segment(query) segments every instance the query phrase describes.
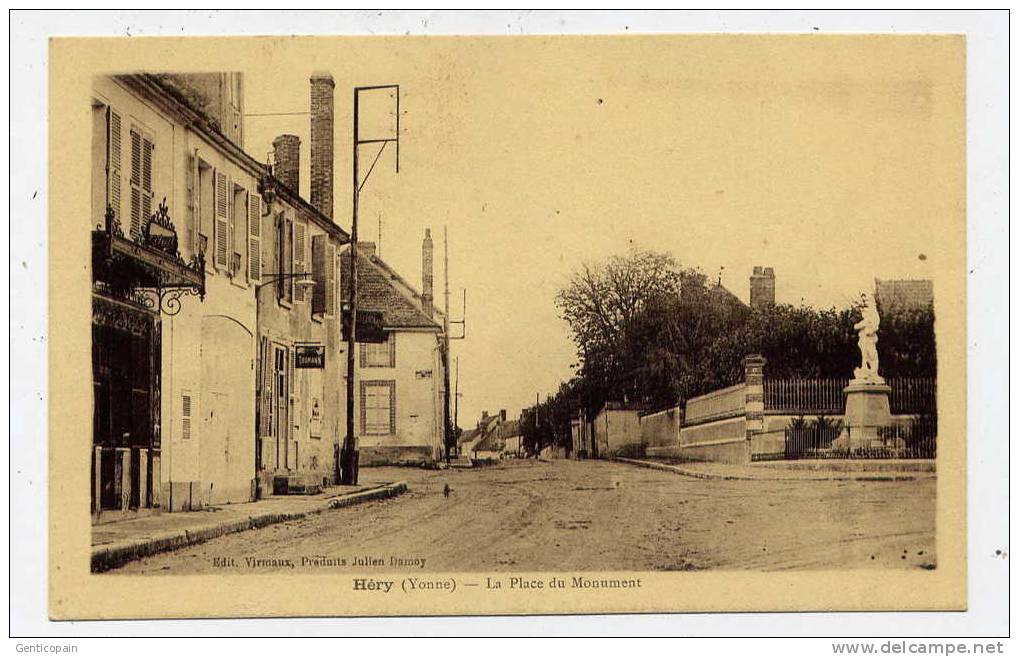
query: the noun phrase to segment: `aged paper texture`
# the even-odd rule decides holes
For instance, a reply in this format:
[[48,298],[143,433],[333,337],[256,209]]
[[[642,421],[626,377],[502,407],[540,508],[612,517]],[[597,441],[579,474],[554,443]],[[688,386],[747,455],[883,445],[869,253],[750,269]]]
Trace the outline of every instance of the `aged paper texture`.
[[50,145],[50,611],[53,619],[630,613],[705,611],[957,610],[966,608],[965,39],[954,35],[645,35],[641,36],[57,38],[50,41]]

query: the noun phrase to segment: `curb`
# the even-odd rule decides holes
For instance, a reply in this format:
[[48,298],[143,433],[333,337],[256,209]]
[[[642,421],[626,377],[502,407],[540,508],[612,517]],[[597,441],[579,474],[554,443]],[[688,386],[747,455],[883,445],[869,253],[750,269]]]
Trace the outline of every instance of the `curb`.
[[338,509],[370,501],[391,498],[402,494],[408,490],[407,483],[401,481],[354,493],[327,498],[325,505],[308,511],[291,513],[267,513],[210,527],[191,530],[183,530],[139,541],[129,542],[94,548],[91,555],[91,573],[98,573],[117,568],[129,562],[164,552],[171,551],[198,544],[222,536],[316,515],[328,510]]
[[[619,457],[615,457],[611,460],[630,465],[669,472],[698,479],[722,480],[759,481],[883,481],[887,482],[904,481],[914,481],[919,478],[914,474],[885,474],[869,472],[861,473],[857,475],[835,474],[828,476],[773,477],[754,477],[730,474],[718,474],[694,471],[674,465]],[[803,472],[817,472],[808,470],[799,470]]]

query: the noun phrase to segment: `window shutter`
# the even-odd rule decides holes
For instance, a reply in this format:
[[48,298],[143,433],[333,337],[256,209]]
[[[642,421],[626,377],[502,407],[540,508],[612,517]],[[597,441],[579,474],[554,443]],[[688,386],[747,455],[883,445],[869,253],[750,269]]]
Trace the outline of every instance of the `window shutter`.
[[294,364],[296,359],[296,349],[294,349],[291,356],[289,373],[291,382],[291,392],[293,403],[293,414],[292,423],[295,431],[294,436],[295,440],[300,438],[303,415],[302,401],[303,383],[304,373],[302,369],[302,381],[298,382],[296,378],[296,373]]
[[191,439],[192,409],[192,397],[190,391],[182,391],[182,414],[181,431],[182,439],[187,440]]
[[389,332],[387,336],[386,335],[389,348],[389,367],[396,367],[396,332]]
[[142,148],[141,185],[142,189],[141,194],[142,199],[141,208],[141,220],[143,224],[148,222],[153,213],[152,206],[153,197],[152,174],[152,152],[154,147],[152,141],[147,138],[142,138]]
[[295,351],[292,346],[288,351],[287,375],[288,383],[288,396],[290,400],[294,400],[297,394],[294,379],[294,365]]
[[[285,222],[284,236],[285,240],[284,257],[285,261],[283,271],[284,273],[289,274],[294,273],[293,264],[293,248],[294,224],[292,218],[286,217]],[[291,302],[293,301],[294,287],[294,279],[291,277],[283,280],[284,297]]]
[[108,138],[108,204],[113,210],[115,218],[119,222],[122,218],[121,192],[122,178],[122,120],[119,113],[110,108],[108,122],[109,133]]
[[130,228],[130,237],[136,239],[139,235],[141,223],[141,165],[141,136],[132,128],[130,135],[131,162],[130,163],[131,169]]
[[188,249],[192,252],[197,252],[196,230],[197,218],[198,211],[197,207],[198,201],[196,193],[197,179],[197,159],[195,155],[189,153],[187,156],[186,169],[186,217],[187,221],[185,230]]
[[226,199],[227,207],[226,211],[227,233],[226,241],[227,245],[226,261],[228,273],[231,277],[235,274],[233,266],[233,254],[235,251],[234,237],[235,233],[235,191],[234,184],[231,178],[227,176],[226,181]]
[[[275,226],[276,238],[276,254],[275,273],[282,274],[285,270],[285,249],[286,245],[285,232],[286,224],[284,212],[277,213]],[[285,296],[284,292],[286,280],[281,277],[277,277],[276,283],[277,295],[278,299],[283,299]]]
[[224,173],[215,172],[215,231],[214,235],[215,247],[214,264],[220,268],[226,268],[228,256],[227,241],[228,236],[227,207],[227,181]]
[[[301,221],[294,222],[294,273],[302,273],[307,271],[305,262],[307,249],[306,242],[307,227],[305,223]],[[295,301],[306,302],[306,286],[295,286]]]
[[396,435],[396,400],[395,381],[389,383],[389,435]]
[[323,235],[317,235],[312,237],[312,271],[315,284],[312,293],[312,312],[318,314],[325,314],[326,310],[326,244],[327,236]]
[[326,248],[326,253],[323,264],[323,268],[325,276],[324,287],[325,285],[325,314],[332,317],[336,315],[336,270],[335,266],[330,266],[335,262],[336,256],[336,250],[335,245],[331,243],[327,243]]
[[260,237],[261,219],[261,197],[257,194],[253,193],[248,196],[248,276],[250,281],[257,282],[261,280],[261,241]]
[[366,343],[359,343],[359,347],[360,355],[359,354],[360,366],[362,368],[366,368],[368,365],[368,356],[367,347],[368,347]]
[[[361,382],[359,390],[359,402],[361,431],[362,435],[367,433],[367,387],[365,382]],[[363,358],[364,352],[362,348],[362,367],[363,365]]]

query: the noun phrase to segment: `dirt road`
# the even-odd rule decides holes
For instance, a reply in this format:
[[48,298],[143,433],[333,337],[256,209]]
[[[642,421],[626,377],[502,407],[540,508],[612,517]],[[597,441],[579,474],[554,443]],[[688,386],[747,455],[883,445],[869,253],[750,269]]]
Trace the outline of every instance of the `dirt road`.
[[[435,471],[391,468],[372,470],[391,479],[407,481],[411,489],[401,497],[323,513],[310,518],[218,538],[210,542],[129,564],[113,573],[263,573],[285,568],[311,573],[323,568],[357,570],[366,564],[413,572],[448,571],[637,570],[882,568],[931,568],[935,565],[935,478],[926,476],[915,481],[725,481],[696,479],[604,461],[518,461],[483,469]],[[448,499],[442,495],[445,483],[453,489]]]

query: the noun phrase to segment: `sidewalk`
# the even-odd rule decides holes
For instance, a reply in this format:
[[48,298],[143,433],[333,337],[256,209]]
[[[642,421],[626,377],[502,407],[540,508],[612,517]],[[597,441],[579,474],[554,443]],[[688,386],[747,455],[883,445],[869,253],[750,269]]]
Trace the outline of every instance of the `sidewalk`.
[[738,465],[703,462],[692,462],[676,464],[659,461],[633,459],[617,457],[613,460],[632,465],[665,471],[696,478],[725,480],[798,481],[822,480],[827,481],[909,481],[937,476],[934,460],[853,460],[775,461]]
[[330,487],[318,495],[273,497],[249,503],[228,504],[200,511],[163,513],[92,526],[91,572],[101,572],[159,552],[174,550],[232,533],[259,528],[278,523],[302,518],[328,510],[399,495],[407,490],[407,483],[370,482],[357,486],[340,486]]

